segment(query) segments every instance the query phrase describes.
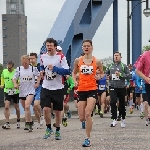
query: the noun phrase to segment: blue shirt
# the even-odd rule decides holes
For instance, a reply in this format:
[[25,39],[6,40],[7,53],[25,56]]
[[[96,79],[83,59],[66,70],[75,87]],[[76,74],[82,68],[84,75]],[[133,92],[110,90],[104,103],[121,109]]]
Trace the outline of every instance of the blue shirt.
[[98,90],[99,92],[103,92],[106,91],[106,74],[104,77],[99,80],[98,81]]
[[142,89],[142,93],[146,93],[145,86],[145,82],[142,78],[141,81]]
[[135,86],[135,93],[141,93],[142,91],[141,89],[140,91],[141,82],[141,78],[136,74],[135,73],[132,77],[133,82],[134,80]]

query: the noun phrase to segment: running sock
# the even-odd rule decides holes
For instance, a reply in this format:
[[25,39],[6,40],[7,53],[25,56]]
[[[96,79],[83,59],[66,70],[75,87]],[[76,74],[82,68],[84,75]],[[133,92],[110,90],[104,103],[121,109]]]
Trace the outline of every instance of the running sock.
[[141,103],[140,108],[141,112],[143,112],[144,111],[143,107],[143,103]]
[[20,119],[17,119],[17,122],[20,122]]
[[129,101],[129,105],[131,109],[133,104],[133,99]]
[[93,110],[91,116],[92,118],[93,116]]
[[48,124],[46,125],[48,129],[49,128],[51,131],[51,124]]
[[59,131],[60,129],[60,127],[56,127],[56,131]]

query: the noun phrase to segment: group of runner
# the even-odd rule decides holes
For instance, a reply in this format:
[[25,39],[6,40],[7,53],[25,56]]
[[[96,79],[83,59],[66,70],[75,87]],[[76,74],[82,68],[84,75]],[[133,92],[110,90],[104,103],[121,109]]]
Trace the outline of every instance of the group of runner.
[[[19,99],[25,112],[25,130],[32,132],[34,123],[32,120],[30,106],[31,104],[33,107],[34,113],[38,122],[37,128],[41,128],[45,119],[47,129],[43,138],[46,139],[50,137],[54,133],[51,124],[51,118],[55,118],[55,123],[52,125],[56,128],[55,135],[55,140],[61,140],[60,125],[67,126],[67,118],[71,118],[71,112],[68,105],[70,91],[74,89],[74,101],[79,115],[79,119],[82,123],[82,128],[86,129],[86,137],[82,145],[83,147],[87,147],[91,146],[90,137],[93,121],[92,119],[93,113],[98,114],[103,118],[104,114],[108,112],[111,107],[111,127],[116,127],[117,121],[121,121],[121,127],[125,127],[126,106],[126,102],[129,102],[130,109],[130,113],[133,113],[133,100],[135,96],[138,108],[141,112],[139,117],[146,118],[146,126],[149,122],[149,114],[148,103],[145,94],[145,81],[141,78],[139,72],[135,73],[132,68],[132,65],[127,66],[121,62],[121,53],[117,52],[114,53],[114,63],[110,64],[104,73],[102,62],[92,55],[93,47],[91,40],[84,40],[82,44],[83,53],[80,57],[75,59],[73,72],[70,71],[70,65],[65,56],[63,55],[61,47],[57,45],[57,41],[52,38],[47,38],[45,42],[46,43],[47,53],[41,54],[41,63],[37,64],[37,53],[30,53],[30,55],[23,55],[21,58],[21,63],[22,65],[14,69],[14,64],[11,60],[7,65],[7,69],[4,69],[1,75],[1,88],[4,88],[5,98],[5,107],[4,114],[7,122],[1,127],[4,129],[10,129],[9,118],[10,114],[9,110],[11,99],[13,101],[17,116],[17,128],[20,128],[20,118]],[[119,113],[117,117],[117,109]]]

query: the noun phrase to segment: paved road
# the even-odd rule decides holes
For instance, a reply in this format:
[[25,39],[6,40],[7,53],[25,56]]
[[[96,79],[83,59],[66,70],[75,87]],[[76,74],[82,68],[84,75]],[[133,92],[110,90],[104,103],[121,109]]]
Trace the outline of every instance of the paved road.
[[70,122],[69,123],[68,127],[61,127],[61,132],[62,140],[58,141],[54,140],[54,136],[51,136],[51,138],[46,140],[43,140],[42,138],[44,134],[45,130],[45,126],[44,125],[43,129],[39,129],[37,130],[34,126],[34,129],[32,133],[23,130],[24,125],[23,121],[21,124],[22,128],[20,129],[16,129],[16,125],[15,124],[11,124],[11,129],[9,130],[4,130],[0,127],[0,150],[80,150],[84,149],[95,150],[148,150],[150,147],[150,141],[149,143],[150,135],[150,126],[146,127],[145,124],[145,119],[141,120],[139,117],[139,113],[136,109],[132,115],[127,114],[126,124],[127,124],[126,128],[121,129],[120,125],[120,121],[115,128],[111,128],[110,125],[110,113],[106,115],[105,114],[105,118],[99,118],[99,116],[94,116],[93,131],[92,130],[91,140],[92,146],[89,148],[82,148],[81,145],[85,137],[85,130],[81,128],[81,124],[78,119],[77,115],[72,116],[72,118],[68,120]]

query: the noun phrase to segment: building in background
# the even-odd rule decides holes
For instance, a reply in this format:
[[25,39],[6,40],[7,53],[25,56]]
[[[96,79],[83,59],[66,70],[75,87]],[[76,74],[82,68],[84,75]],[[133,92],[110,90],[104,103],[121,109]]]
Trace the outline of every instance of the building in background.
[[6,0],[6,14],[3,14],[2,17],[2,26],[3,50],[3,65],[5,68],[8,61],[13,61],[15,65],[15,67],[19,66],[21,62],[20,61],[20,57],[27,54],[27,17],[25,16],[24,5],[24,0]]

